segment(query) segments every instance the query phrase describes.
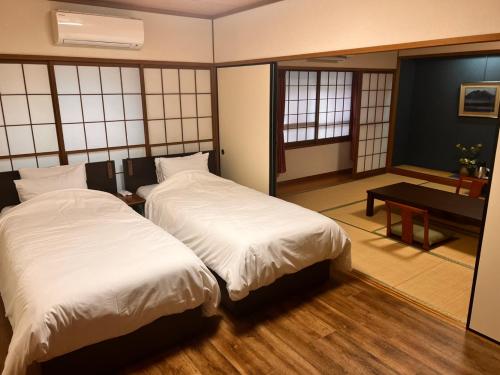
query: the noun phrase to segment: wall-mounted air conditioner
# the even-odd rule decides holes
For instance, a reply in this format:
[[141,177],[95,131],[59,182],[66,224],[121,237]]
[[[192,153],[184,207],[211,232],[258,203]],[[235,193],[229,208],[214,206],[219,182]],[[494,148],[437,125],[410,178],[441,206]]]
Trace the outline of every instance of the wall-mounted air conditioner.
[[144,40],[144,26],[142,20],[90,14],[63,12],[65,11],[53,11],[55,41],[57,45],[80,45],[119,48],[139,49],[143,46]]

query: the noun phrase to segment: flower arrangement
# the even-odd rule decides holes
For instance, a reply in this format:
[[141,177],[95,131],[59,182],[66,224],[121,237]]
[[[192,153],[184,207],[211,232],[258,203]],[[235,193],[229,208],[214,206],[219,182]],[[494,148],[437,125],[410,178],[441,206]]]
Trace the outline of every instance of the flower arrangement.
[[477,156],[478,156],[484,145],[479,144],[468,146],[461,144],[456,144],[456,148],[459,150],[460,154],[459,162],[462,166],[461,170],[461,174],[467,174],[472,175],[474,172],[478,164]]

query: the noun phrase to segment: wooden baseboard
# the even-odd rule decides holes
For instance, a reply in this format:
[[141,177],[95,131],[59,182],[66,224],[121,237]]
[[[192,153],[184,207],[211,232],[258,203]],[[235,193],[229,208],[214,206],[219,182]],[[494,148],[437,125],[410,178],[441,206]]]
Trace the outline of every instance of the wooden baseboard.
[[388,167],[387,170],[390,174],[391,173],[413,178],[427,180],[427,181],[455,187],[457,186],[457,180],[453,178],[449,177],[443,177],[421,172],[413,171],[405,169],[394,167]]
[[282,187],[287,185],[287,184],[307,182],[319,179],[333,177],[341,175],[345,175],[352,174],[352,168],[346,168],[348,169],[344,169],[325,173],[314,175],[288,180],[282,181],[278,181],[277,184],[278,187]]
[[365,172],[356,173],[352,176],[356,179],[360,179],[375,176],[387,173],[387,169],[385,168],[379,168],[379,169],[367,171]]
[[465,330],[466,328],[465,323],[459,321],[428,306],[404,294],[399,292],[393,288],[388,286],[373,278],[361,272],[356,270],[352,270],[349,274],[362,281],[372,286],[401,300],[408,302],[417,307],[421,310],[447,323]]

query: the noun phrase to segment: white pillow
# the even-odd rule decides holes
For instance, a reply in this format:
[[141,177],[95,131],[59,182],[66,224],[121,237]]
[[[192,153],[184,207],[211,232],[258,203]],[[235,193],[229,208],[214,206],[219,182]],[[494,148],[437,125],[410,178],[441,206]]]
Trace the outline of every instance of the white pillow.
[[172,158],[167,158],[163,157],[154,159],[156,172],[157,178],[158,183],[159,183],[163,182],[166,178],[163,176],[162,169],[160,165],[161,160],[167,159],[171,159],[194,158],[199,157],[203,154],[200,152],[194,154],[182,157]]
[[50,177],[56,176],[70,172],[78,169],[82,181],[86,181],[86,173],[85,164],[79,164],[77,165],[67,165],[51,167],[43,168],[23,168],[19,169],[19,172],[21,179],[34,179]]
[[81,170],[76,169],[66,173],[43,178],[14,180],[20,201],[24,202],[41,194],[52,191],[76,188],[87,189],[86,181],[81,179]]
[[[187,170],[194,170],[209,171],[208,166],[208,161],[209,153],[204,153],[198,152],[198,153],[191,155],[183,157],[161,158],[156,158],[155,163],[157,167],[157,172],[158,182],[162,182],[173,175],[179,172]],[[158,159],[158,163],[156,161]]]

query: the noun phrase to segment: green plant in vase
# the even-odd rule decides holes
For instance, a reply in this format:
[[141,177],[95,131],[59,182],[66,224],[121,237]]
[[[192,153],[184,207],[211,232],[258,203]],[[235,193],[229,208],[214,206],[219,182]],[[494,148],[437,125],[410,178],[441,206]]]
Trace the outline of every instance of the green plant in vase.
[[459,162],[461,166],[459,173],[463,175],[473,176],[475,171],[478,164],[478,160],[477,158],[479,154],[483,147],[482,143],[470,146],[465,145],[461,144],[457,144],[456,147],[459,151],[460,155]]

